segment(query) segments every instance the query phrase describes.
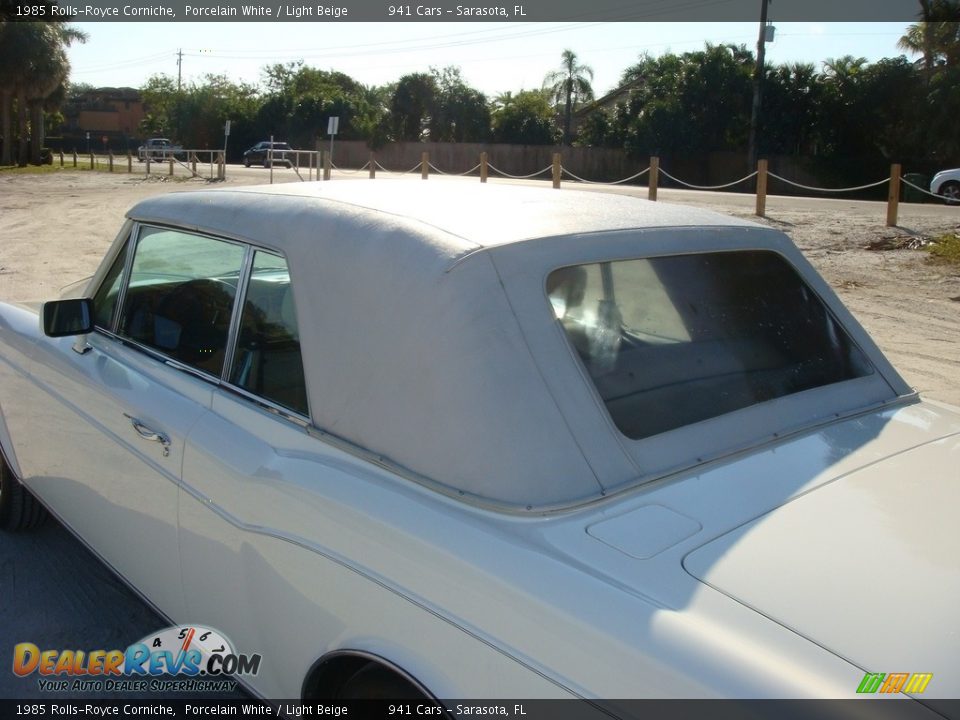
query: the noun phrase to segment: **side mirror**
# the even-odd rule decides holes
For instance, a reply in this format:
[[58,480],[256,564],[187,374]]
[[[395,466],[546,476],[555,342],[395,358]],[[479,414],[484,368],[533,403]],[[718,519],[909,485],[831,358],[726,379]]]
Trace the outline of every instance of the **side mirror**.
[[45,302],[42,307],[41,315],[43,333],[49,337],[59,337],[79,335],[90,333],[93,329],[93,307],[92,300],[88,298],[80,298]]

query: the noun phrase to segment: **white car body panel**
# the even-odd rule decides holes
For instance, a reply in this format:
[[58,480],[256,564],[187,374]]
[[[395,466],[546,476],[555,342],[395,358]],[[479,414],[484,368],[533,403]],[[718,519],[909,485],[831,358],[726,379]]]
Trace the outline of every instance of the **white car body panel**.
[[[442,186],[435,196],[309,186],[189,194],[144,202],[129,215],[134,222],[166,224],[283,252],[290,263],[311,414],[308,419],[259,401],[224,380],[185,371],[102,329],[82,338],[45,338],[33,309],[0,304],[0,443],[23,482],[170,619],[220,628],[240,651],[264,655],[262,673],[246,681],[264,697],[297,697],[314,662],[336,651],[361,651],[401,667],[437,697],[853,698],[864,671],[903,669],[935,673],[928,694],[957,692],[949,678],[956,665],[957,527],[949,516],[959,497],[960,410],[919,400],[790,242],[779,233],[715,215],[581,193],[488,188],[463,193]],[[872,374],[782,398],[637,442],[617,433],[551,312],[543,282],[555,266],[613,258],[735,249],[768,249],[787,259],[870,359]],[[881,599],[861,623],[876,623],[911,602],[931,614],[917,630],[860,637],[840,619],[878,595]],[[875,538],[880,569],[887,554],[917,553],[905,571],[862,575],[858,534]],[[791,559],[805,585],[788,593],[769,580],[782,556]],[[171,436],[169,452],[136,436],[126,413]],[[888,518],[873,507],[900,508],[900,492],[911,494],[917,511]],[[825,608],[820,591],[841,582],[856,589]],[[92,295],[126,236],[122,232],[88,290]],[[817,544],[797,540],[829,522]],[[847,565],[828,550],[848,547]],[[925,606],[931,584],[945,591]]]
[[[861,667],[960,668],[960,640],[960,620],[955,611],[960,592],[960,533],[956,529],[956,510],[960,505],[960,446],[955,435],[902,452],[877,466],[855,471],[814,492],[797,497],[773,513],[746,524],[693,552],[684,562],[691,574]],[[944,671],[929,691],[938,698],[960,697],[960,683],[955,675]]]
[[943,185],[948,182],[960,183],[960,168],[953,169],[941,171],[935,174],[931,181],[930,192],[936,194],[941,194]]

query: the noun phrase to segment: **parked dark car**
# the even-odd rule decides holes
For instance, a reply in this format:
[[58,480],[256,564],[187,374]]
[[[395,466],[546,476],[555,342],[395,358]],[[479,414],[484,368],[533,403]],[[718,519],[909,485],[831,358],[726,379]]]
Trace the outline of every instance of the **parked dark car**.
[[[265,167],[270,167],[271,163],[276,164],[282,164],[292,168],[294,151],[286,142],[276,142],[262,141],[244,152],[244,164],[246,168],[254,164],[261,164]],[[272,146],[272,155],[270,152]]]

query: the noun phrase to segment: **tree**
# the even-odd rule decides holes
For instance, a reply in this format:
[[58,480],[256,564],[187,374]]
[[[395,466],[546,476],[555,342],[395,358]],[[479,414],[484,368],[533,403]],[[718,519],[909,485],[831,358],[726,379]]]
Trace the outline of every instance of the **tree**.
[[822,143],[821,130],[825,126],[821,121],[821,113],[823,88],[813,63],[793,63],[766,69],[764,81],[764,106],[761,118],[759,136],[763,139],[765,152],[771,154],[814,154]]
[[164,73],[150,76],[140,91],[146,114],[138,129],[143,136],[152,136],[165,135],[171,132],[178,99],[176,79]]
[[547,90],[519,91],[516,95],[509,92],[498,95],[493,104],[492,113],[492,141],[502,143],[536,145],[555,144],[560,136],[553,120],[554,114]]
[[591,84],[594,74],[592,68],[579,62],[576,53],[566,48],[562,54],[561,69],[549,72],[544,81],[544,88],[548,89],[557,103],[563,103],[564,110],[563,145],[570,145],[572,114],[578,104],[594,99]]
[[390,110],[394,138],[399,141],[420,141],[431,120],[431,115],[435,107],[438,90],[435,76],[424,73],[415,73],[402,76],[397,84],[390,102]]
[[490,129],[490,112],[486,96],[465,83],[458,67],[449,66],[440,70],[431,67],[431,74],[434,78],[436,90],[433,106],[430,111],[430,137],[431,141],[452,142],[481,142],[487,139]]
[[736,150],[745,147],[750,122],[751,75],[754,62],[752,54],[742,46],[707,44],[704,50],[677,55],[667,54],[657,58],[642,55],[640,62],[624,71],[622,83],[634,85],[626,100],[620,103],[611,119],[610,132],[621,138],[625,148],[633,155],[646,155],[654,153],[702,153],[723,150]]
[[924,20],[908,27],[906,32],[898,42],[898,47],[904,51],[922,56],[922,64],[925,70],[930,72],[937,66],[956,67],[960,61],[960,3],[955,0],[925,0],[920,3]]
[[19,145],[19,164],[27,164],[27,131],[31,137],[30,161],[39,164],[45,136],[44,117],[48,99],[57,95],[62,96],[71,69],[64,49],[74,41],[84,41],[87,35],[61,22],[35,23],[0,21],[0,126],[3,136],[3,152],[0,163],[11,164],[14,141],[13,108],[16,101],[16,135]]
[[960,162],[960,139],[955,131],[957,112],[960,106],[956,90],[960,77],[960,2],[956,0],[920,0],[923,20],[909,27],[898,43],[900,48],[912,54],[920,55],[925,96],[916,106],[923,115],[924,121],[919,131],[914,133],[928,158],[938,165],[951,165]]
[[375,94],[346,74],[333,70],[327,71],[305,66],[301,63],[269,65],[264,71],[268,91],[258,117],[259,124],[267,134],[274,134],[302,147],[311,146],[326,133],[329,117],[339,117],[338,137],[345,139],[369,139],[379,125],[383,112],[382,102]]

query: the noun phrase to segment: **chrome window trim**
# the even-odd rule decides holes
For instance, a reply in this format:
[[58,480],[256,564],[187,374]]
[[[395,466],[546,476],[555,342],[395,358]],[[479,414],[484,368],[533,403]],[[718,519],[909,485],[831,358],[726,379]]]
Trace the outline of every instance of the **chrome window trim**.
[[[243,308],[249,286],[255,253],[259,251],[282,259],[289,269],[289,260],[283,253],[275,249],[238,239],[221,236],[171,225],[133,221],[129,234],[122,247],[127,253],[121,277],[121,286],[110,328],[95,327],[94,331],[127,347],[141,352],[160,363],[243,398],[300,428],[308,428],[311,423],[309,415],[302,415],[230,382],[229,378],[236,351]],[[237,290],[231,310],[231,319],[221,374],[217,375],[193,367],[172,358],[160,351],[121,334],[117,331],[120,319],[120,309],[126,297],[134,257],[144,228],[154,228],[184,233],[239,246],[244,249]],[[102,285],[103,279],[91,295],[95,295]],[[107,268],[117,259],[113,256]]]
[[[220,386],[253,401],[265,409],[286,418],[295,424],[309,426],[311,422],[309,412],[310,398],[306,392],[308,414],[303,415],[266,398],[255,394],[233,383],[229,380],[235,356],[244,306],[253,270],[253,264],[255,253],[260,252],[280,258],[286,264],[288,275],[290,263],[288,259],[283,253],[250,244],[247,248],[248,252],[245,258],[245,265],[241,280],[242,291],[238,290],[234,314],[231,320],[231,327],[227,348],[229,362],[225,364],[220,380]],[[304,382],[306,386],[306,375],[301,346],[300,358],[304,371]],[[299,316],[297,329],[299,333]]]
[[223,381],[218,383],[218,388],[230,394],[237,395],[251,402],[269,413],[280,417],[305,430],[312,427],[310,418],[295,412],[266,398],[259,396],[229,382]]
[[234,362],[243,310],[252,271],[253,258],[256,251],[252,246],[246,244],[243,262],[238,280],[238,285],[233,307],[231,311],[231,321],[229,326],[227,342],[225,349],[224,361],[220,376],[221,382],[228,383]]
[[112,328],[109,334],[126,345],[141,349],[155,359],[182,370],[201,379],[218,381],[217,377],[210,373],[193,367],[169,357],[157,350],[130,338],[125,337],[118,332],[121,318],[120,311],[125,301],[133,264],[145,228],[171,231],[237,246],[243,249],[244,253],[238,276],[238,286],[231,309],[231,322],[225,347],[224,363],[221,369],[221,377],[227,364],[227,353],[233,340],[231,333],[234,328],[234,319],[237,314],[237,300],[240,294],[240,285],[249,259],[252,255],[250,244],[239,240],[231,239],[174,226],[154,223],[141,223],[135,220],[131,236],[133,240],[133,247],[126,256],[122,283]]
[[280,417],[303,429],[312,425],[310,419],[265,398],[259,396],[207,372],[197,369],[173,359],[154,349],[137,342],[101,328],[95,328],[95,332],[126,347],[143,353],[150,358],[174,370],[182,372],[217,388],[232,394],[238,395],[276,416]]

